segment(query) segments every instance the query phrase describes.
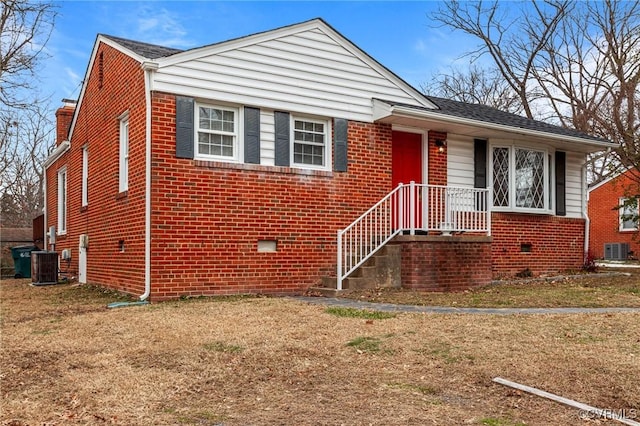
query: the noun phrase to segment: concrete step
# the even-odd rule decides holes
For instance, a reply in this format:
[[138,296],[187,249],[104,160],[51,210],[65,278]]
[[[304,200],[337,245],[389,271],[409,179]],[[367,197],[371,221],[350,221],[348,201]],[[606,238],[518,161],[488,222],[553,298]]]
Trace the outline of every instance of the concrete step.
[[337,290],[336,288],[332,288],[324,287],[316,286],[318,287],[310,287],[308,291],[307,292],[308,295],[326,297],[338,297],[339,295],[342,291]]
[[[387,245],[381,249],[358,268],[348,277],[343,280],[342,286],[342,290],[365,289],[380,287],[400,287],[401,283],[400,270],[400,246],[396,245]],[[337,292],[337,279],[334,277],[323,277],[319,287],[314,287],[309,291],[326,294],[330,297],[334,297],[333,292]]]

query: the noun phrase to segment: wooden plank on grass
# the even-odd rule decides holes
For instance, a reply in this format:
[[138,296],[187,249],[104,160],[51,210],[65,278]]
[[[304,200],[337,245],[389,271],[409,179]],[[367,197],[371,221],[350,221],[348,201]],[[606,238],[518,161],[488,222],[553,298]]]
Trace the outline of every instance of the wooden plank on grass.
[[582,410],[583,413],[596,416],[600,418],[615,420],[627,425],[634,426],[640,426],[640,422],[637,422],[620,415],[612,410],[606,410],[600,409],[566,398],[541,390],[514,382],[499,377],[495,377],[493,381],[500,384],[517,389],[542,397]]

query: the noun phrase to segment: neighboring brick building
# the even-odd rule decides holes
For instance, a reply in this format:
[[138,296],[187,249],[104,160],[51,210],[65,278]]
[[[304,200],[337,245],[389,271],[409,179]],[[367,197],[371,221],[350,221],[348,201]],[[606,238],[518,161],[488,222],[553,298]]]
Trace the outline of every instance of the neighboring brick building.
[[594,257],[599,259],[622,260],[629,258],[637,258],[640,254],[640,241],[638,233],[638,225],[636,221],[630,219],[632,215],[637,215],[637,205],[620,208],[627,197],[638,197],[638,183],[629,177],[628,172],[616,175],[589,188],[588,213],[590,219],[589,250]]
[[[422,243],[436,246],[420,249],[420,235],[410,238],[403,274],[414,288],[431,288],[433,283],[421,282],[420,256],[430,256],[443,241],[432,239],[453,227],[452,244],[438,258],[468,264],[472,252],[485,257],[479,264],[486,273],[464,275],[485,283],[491,276],[512,275],[525,269],[540,274],[581,267],[584,253],[586,190],[582,165],[586,154],[612,145],[607,141],[481,106],[424,96],[352,44],[323,21],[318,19],[184,52],[100,34],[96,41],[77,106],[69,104],[58,111],[58,145],[46,163],[47,194],[45,227],[56,226],[55,250],[71,249],[71,264],[80,281],[99,284],[158,300],[183,296],[240,293],[301,293],[327,276],[336,276],[337,234],[389,193],[402,181],[430,184],[428,191],[444,191],[436,203],[427,200],[426,186],[406,220],[395,210],[385,219],[394,232],[431,233]],[[486,187],[494,186],[491,238],[478,238],[487,228],[462,224],[486,215]],[[431,279],[448,281],[441,288],[463,288],[450,282],[460,269],[450,265]],[[377,238],[384,220],[378,219],[360,241]],[[436,212],[435,225],[427,225],[438,202],[449,210]],[[468,233],[474,241],[461,242]]]

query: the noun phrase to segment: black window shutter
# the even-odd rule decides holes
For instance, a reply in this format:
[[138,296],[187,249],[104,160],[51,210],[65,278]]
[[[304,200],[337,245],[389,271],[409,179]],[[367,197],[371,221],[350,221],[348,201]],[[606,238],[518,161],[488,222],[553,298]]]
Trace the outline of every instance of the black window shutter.
[[275,123],[275,166],[290,166],[290,124],[289,113],[276,111],[274,115]]
[[244,163],[260,164],[260,111],[258,108],[246,107],[244,109]]
[[487,188],[487,141],[480,139],[474,139],[474,188]]
[[182,97],[178,96],[176,99],[176,157],[194,159],[194,98]]
[[566,153],[561,151],[556,151],[555,156],[555,180],[556,178],[555,187],[556,211],[556,215],[561,216],[566,216]]
[[348,120],[336,118],[334,121],[334,170],[340,172],[346,172],[348,164],[348,146],[347,142],[348,136]]

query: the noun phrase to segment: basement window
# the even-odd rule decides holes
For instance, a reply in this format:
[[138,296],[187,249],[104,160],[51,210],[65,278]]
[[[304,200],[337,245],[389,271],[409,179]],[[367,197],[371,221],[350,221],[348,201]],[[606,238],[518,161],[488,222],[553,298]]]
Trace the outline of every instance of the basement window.
[[258,240],[257,247],[257,251],[260,252],[277,252],[277,240]]
[[530,243],[525,243],[521,244],[521,252],[524,253],[528,253],[532,252],[532,244]]

